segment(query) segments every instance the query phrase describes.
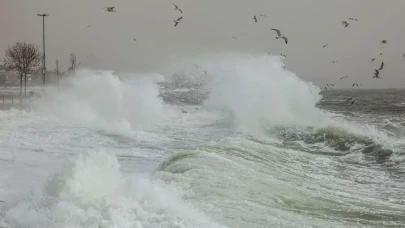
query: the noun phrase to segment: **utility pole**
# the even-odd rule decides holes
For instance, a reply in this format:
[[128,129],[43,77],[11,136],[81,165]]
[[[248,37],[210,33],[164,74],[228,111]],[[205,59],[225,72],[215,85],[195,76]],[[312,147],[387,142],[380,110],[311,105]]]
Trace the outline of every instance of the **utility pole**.
[[49,14],[37,14],[37,16],[39,16],[43,17],[43,83],[45,87],[45,82],[46,80],[45,79],[46,69],[45,62],[46,64],[45,60],[46,62],[45,53],[45,25],[44,20],[46,16],[49,16]]

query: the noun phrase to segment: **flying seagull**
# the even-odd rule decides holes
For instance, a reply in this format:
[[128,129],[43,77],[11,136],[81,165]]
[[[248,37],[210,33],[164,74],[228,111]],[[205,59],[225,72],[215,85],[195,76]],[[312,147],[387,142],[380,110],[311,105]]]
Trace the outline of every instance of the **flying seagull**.
[[375,61],[375,58],[372,58],[371,60],[372,62]]
[[179,22],[183,17],[181,17],[177,19],[177,22],[176,20],[174,21],[175,25],[174,24],[175,28],[177,26]]
[[351,105],[353,105],[355,101],[354,99],[351,103]]
[[113,7],[105,7],[106,11],[109,12],[117,12],[115,10],[115,6],[111,6]]
[[373,78],[381,78],[379,76],[379,72],[376,68],[375,71]]
[[332,63],[336,63],[338,61],[331,61]]
[[353,83],[352,87],[354,87],[356,84],[357,88],[359,85],[356,83]]
[[137,41],[136,38],[133,38],[134,41]]
[[86,28],[88,28],[92,26],[93,25],[87,25]]
[[348,78],[348,76],[343,76],[345,77],[341,77],[340,79]]
[[357,20],[359,19],[353,18],[349,18],[349,20],[359,21]]
[[182,10],[180,8],[179,9],[177,5],[173,4],[175,6],[175,10],[181,11],[179,12],[182,13]]
[[382,39],[381,44],[387,44],[388,43],[387,40],[383,40]]
[[256,23],[258,20],[258,16],[261,17],[266,17],[267,19],[267,16],[263,14],[257,14],[259,15],[254,15],[253,19]]
[[257,22],[257,18],[255,14],[254,16],[253,19],[256,23]]
[[[283,36],[281,36],[282,40],[283,38],[286,44],[288,43],[288,41],[287,37]],[[278,39],[277,36],[276,39]]]
[[282,53],[279,54],[284,57],[285,59],[286,57],[287,56]]
[[282,36],[280,30],[276,29],[270,29],[276,32],[277,33],[277,37],[274,38],[279,39],[280,38],[284,39],[284,40],[287,45],[288,41],[287,36],[286,38],[283,34]]
[[334,87],[334,84],[329,84],[333,87]]
[[384,62],[382,62],[380,68],[377,70],[380,71],[384,68]]
[[236,37],[233,37],[233,39],[236,39]]
[[279,38],[281,35],[281,34],[280,30],[276,29],[270,29],[276,32]]
[[342,21],[341,23],[345,26],[343,27],[346,27],[350,24],[346,21]]
[[324,48],[328,46],[330,44],[326,44],[322,47]]
[[380,56],[384,55],[382,54],[384,53],[380,53]]

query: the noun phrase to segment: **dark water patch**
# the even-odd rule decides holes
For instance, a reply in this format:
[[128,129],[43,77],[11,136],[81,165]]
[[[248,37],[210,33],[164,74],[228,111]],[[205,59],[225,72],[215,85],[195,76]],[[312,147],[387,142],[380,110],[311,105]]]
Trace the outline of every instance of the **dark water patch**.
[[164,160],[160,163],[156,170],[157,171],[164,171],[172,173],[183,173],[188,171],[192,169],[192,167],[188,167],[179,165],[175,165],[177,161],[179,161],[190,158],[198,156],[197,152],[191,151],[180,151],[182,152],[177,152],[169,156]]
[[172,90],[162,91],[159,96],[163,99],[164,102],[168,104],[181,105],[200,105],[208,96],[208,92],[203,90],[195,90],[191,89],[191,90],[184,91],[180,91]]
[[[332,90],[324,91],[321,93],[323,97],[317,106],[323,109],[338,111],[342,112],[343,111],[358,113],[382,115],[386,114],[395,115],[401,114],[405,112],[405,105],[401,105],[405,102],[405,90],[401,89],[386,89],[382,90],[370,89],[355,89],[350,90],[336,89]],[[351,104],[352,100],[356,100],[352,106]]]
[[[337,127],[328,127],[317,129],[311,128],[313,127],[301,128],[278,127],[270,131],[271,134],[275,134],[279,139],[284,140],[284,145],[291,147],[292,145],[295,149],[315,154],[330,156],[344,156],[357,151],[361,151],[365,156],[366,158],[371,159],[379,163],[385,162],[393,153],[393,151],[389,149],[383,148],[383,146],[374,142],[371,138],[354,134]],[[310,150],[300,147],[300,144],[295,142],[302,142],[308,145],[315,145],[321,143],[321,144],[333,149],[333,152],[327,151],[323,148],[318,148],[318,150]]]
[[375,158],[378,163],[382,163],[393,154],[393,151],[389,149],[383,149],[381,145],[374,144],[369,146],[368,146],[362,150],[362,153],[366,155],[366,159],[368,157],[372,157],[374,160]]

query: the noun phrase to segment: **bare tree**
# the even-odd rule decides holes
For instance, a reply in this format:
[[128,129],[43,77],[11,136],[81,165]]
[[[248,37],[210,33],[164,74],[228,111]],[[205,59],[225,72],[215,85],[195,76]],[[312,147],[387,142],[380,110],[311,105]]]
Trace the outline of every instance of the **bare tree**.
[[70,55],[70,69],[75,70],[76,68],[77,59],[75,54],[73,53],[71,54]]
[[68,72],[71,73],[75,74],[77,68],[79,67],[80,63],[81,62],[77,63],[77,59],[75,54],[73,53],[70,54],[70,58],[69,62],[70,61],[69,65],[70,65],[68,69]]
[[60,70],[59,61],[57,58],[55,61],[56,66],[55,70],[57,77],[58,83],[58,87],[59,89],[60,75]]
[[26,88],[27,74],[31,72],[40,65],[42,55],[41,55],[39,51],[38,46],[24,42],[17,42],[14,46],[10,46],[6,49],[4,61],[5,65],[8,70],[14,70],[19,73],[20,77],[20,98],[22,95],[22,86],[23,76],[25,76],[25,87],[24,94],[26,94]]

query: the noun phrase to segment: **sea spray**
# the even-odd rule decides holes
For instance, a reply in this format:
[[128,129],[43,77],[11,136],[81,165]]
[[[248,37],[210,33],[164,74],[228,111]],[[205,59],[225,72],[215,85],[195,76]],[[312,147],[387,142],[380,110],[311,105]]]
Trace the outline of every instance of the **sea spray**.
[[278,56],[271,56],[267,54],[261,55],[246,55],[234,53],[224,55],[214,58],[210,61],[206,62],[203,66],[210,74],[213,79],[211,93],[205,103],[205,106],[227,110],[231,113],[238,125],[242,128],[256,130],[263,130],[263,126],[270,125],[310,125],[315,123],[322,118],[322,112],[314,105],[322,98],[319,94],[320,89],[310,83],[302,80],[292,73],[283,69],[283,64]]
[[157,123],[165,119],[165,115],[169,113],[164,108],[164,104],[158,96],[159,92],[156,82],[156,77],[145,77],[134,75],[130,78],[127,74],[124,81],[110,71],[80,70],[75,76],[65,79],[63,85],[60,90],[50,90],[45,98],[36,102],[35,106],[37,111],[48,113],[68,122],[91,127],[113,133],[119,133],[128,134],[136,130],[142,130],[151,128]]
[[174,185],[168,185],[145,174],[139,174],[127,176],[122,175],[119,164],[115,156],[104,151],[97,151],[82,154],[70,159],[61,171],[52,177],[44,187],[43,191],[19,203],[5,213],[4,219],[0,224],[7,227],[89,227],[121,227],[126,228],[145,227],[223,227],[212,222],[203,214],[182,200],[183,191]]

